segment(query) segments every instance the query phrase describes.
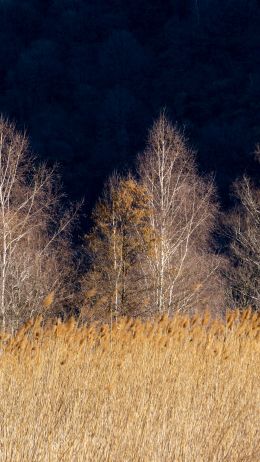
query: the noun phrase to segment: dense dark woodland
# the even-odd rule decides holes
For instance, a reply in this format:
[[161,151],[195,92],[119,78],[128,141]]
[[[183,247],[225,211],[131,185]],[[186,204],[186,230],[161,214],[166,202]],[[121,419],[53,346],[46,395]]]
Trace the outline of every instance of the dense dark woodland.
[[162,107],[166,107],[168,115],[173,121],[185,126],[187,135],[198,153],[199,166],[203,172],[215,171],[223,203],[227,203],[228,189],[232,181],[245,170],[255,175],[252,153],[256,142],[260,140],[260,0],[151,0],[143,2],[131,0],[62,0],[2,0],[0,4],[1,27],[0,32],[1,53],[0,62],[0,111],[26,129],[35,152],[51,163],[59,162],[62,167],[63,181],[70,196],[74,198],[85,197],[90,208],[99,194],[104,180],[115,168],[121,170],[132,166],[137,152],[143,149],[148,128]]

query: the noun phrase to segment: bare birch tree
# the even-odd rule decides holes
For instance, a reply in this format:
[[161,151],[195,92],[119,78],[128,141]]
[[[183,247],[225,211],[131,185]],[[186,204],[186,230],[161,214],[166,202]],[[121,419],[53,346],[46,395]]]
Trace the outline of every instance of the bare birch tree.
[[197,173],[193,153],[188,147],[183,134],[167,120],[163,113],[150,131],[148,143],[145,151],[139,160],[139,172],[140,178],[148,192],[151,212],[150,217],[151,226],[156,237],[154,251],[152,255],[147,256],[147,273],[153,282],[154,306],[158,312],[190,309],[207,306],[213,308],[220,307],[223,302],[223,292],[219,272],[221,258],[216,255],[213,249],[211,236],[214,229],[217,206],[215,198],[215,190],[213,182],[202,179]]
[[[231,290],[230,297],[230,302],[234,305],[244,307],[251,306],[258,310],[260,309],[260,188],[255,185],[248,177],[244,176],[242,180],[235,183],[234,188],[235,195],[238,200],[238,204],[228,218],[227,224],[228,234],[230,238],[230,256],[232,265],[226,275]],[[260,161],[260,150],[257,146],[256,155],[256,160]]]
[[62,213],[58,177],[51,171],[44,166],[36,167],[34,160],[30,154],[27,137],[15,130],[13,125],[1,118],[0,123],[0,323],[3,329],[17,327],[19,323],[37,314],[43,310],[43,299],[49,293],[55,291],[55,304],[61,306],[68,295],[72,264],[69,237],[69,226],[72,220],[72,214]]

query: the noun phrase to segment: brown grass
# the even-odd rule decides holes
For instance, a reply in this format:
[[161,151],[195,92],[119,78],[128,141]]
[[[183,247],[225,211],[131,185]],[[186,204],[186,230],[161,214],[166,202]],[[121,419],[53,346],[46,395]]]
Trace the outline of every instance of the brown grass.
[[166,317],[150,322],[122,319],[110,329],[108,325],[100,327],[78,327],[74,321],[41,327],[41,319],[29,323],[20,330],[14,338],[2,333],[0,343],[0,462],[115,461],[236,462],[260,462],[259,406],[260,402],[260,316],[247,310],[243,315],[238,312],[229,313],[225,322],[211,320],[208,316],[191,318],[178,316],[170,320]]

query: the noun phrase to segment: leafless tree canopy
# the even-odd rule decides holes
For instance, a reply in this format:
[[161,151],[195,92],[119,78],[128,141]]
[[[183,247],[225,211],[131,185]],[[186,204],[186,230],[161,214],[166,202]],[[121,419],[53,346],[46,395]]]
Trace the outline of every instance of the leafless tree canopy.
[[[85,314],[90,310],[98,315],[108,315],[112,318],[122,314],[149,315],[158,312],[190,311],[207,308],[216,311],[223,310],[227,291],[230,304],[244,306],[249,304],[258,309],[260,305],[260,190],[245,176],[234,188],[239,204],[228,218],[231,264],[227,271],[226,261],[215,252],[213,236],[219,211],[213,181],[209,178],[202,178],[197,171],[194,152],[190,149],[183,133],[162,114],[151,129],[145,152],[138,158],[138,178],[113,176],[108,182],[103,196],[94,210],[93,219],[94,225],[86,240],[90,266],[82,282]],[[62,205],[59,179],[54,171],[36,163],[30,152],[26,136],[18,132],[13,125],[1,118],[0,125],[0,327],[16,329],[22,321],[43,312],[54,312],[72,304],[75,291],[75,275],[70,240],[70,227],[78,210],[68,211]],[[228,291],[222,276],[224,272],[229,285]],[[260,159],[259,146],[256,150],[256,160]]]
[[84,280],[84,287],[87,305],[94,307],[101,305],[103,310],[109,308],[111,313],[138,315],[150,315],[159,312],[187,311],[206,308],[219,309],[223,306],[224,289],[220,273],[222,260],[214,251],[211,234],[214,229],[216,216],[218,210],[213,182],[201,179],[197,173],[193,153],[188,147],[183,134],[162,115],[151,130],[146,150],[140,158],[138,180],[113,178],[108,183],[104,197],[99,203],[94,213],[94,227],[87,240],[87,246],[91,262],[89,271]]
[[[248,177],[244,176],[242,180],[235,183],[234,188],[235,194],[238,200],[238,204],[228,218],[228,233],[231,240],[230,246],[232,267],[227,275],[228,284],[230,288],[230,299],[232,304],[244,307],[250,305],[256,309],[260,310],[260,188],[255,185]],[[256,160],[260,161],[259,150],[256,150]]]
[[139,170],[140,178],[147,189],[150,199],[150,207],[152,211],[150,218],[152,227],[156,236],[154,254],[147,257],[147,270],[153,283],[154,305],[160,311],[188,310],[195,308],[208,306],[212,308],[220,308],[223,303],[223,290],[219,272],[222,261],[213,251],[212,238],[218,208],[215,198],[215,189],[212,180],[203,180],[197,173],[195,163],[194,154],[189,148],[182,132],[176,127],[171,125],[163,113],[151,130],[146,150],[139,160]]
[[72,218],[69,214],[61,212],[58,176],[44,166],[37,167],[29,150],[28,142],[25,136],[17,131],[14,126],[2,118],[0,122],[0,322],[3,328],[11,327],[15,328],[22,321],[41,312],[43,308],[43,298],[49,293],[55,291],[55,304],[61,303],[68,295],[65,281],[70,278],[71,256],[69,241],[69,225]]

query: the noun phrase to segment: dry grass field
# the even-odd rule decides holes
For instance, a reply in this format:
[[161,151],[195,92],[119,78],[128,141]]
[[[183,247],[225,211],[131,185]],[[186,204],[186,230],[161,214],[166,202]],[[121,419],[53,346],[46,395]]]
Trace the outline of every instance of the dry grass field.
[[165,317],[152,322],[124,319],[113,325],[78,327],[74,320],[42,327],[39,319],[24,326],[13,338],[3,333],[0,340],[0,462],[81,462],[116,461],[161,462],[165,461],[188,462],[260,462],[260,316],[247,311],[242,314],[237,311],[228,314],[225,322],[210,319],[207,314],[191,318],[180,316],[169,319]]

